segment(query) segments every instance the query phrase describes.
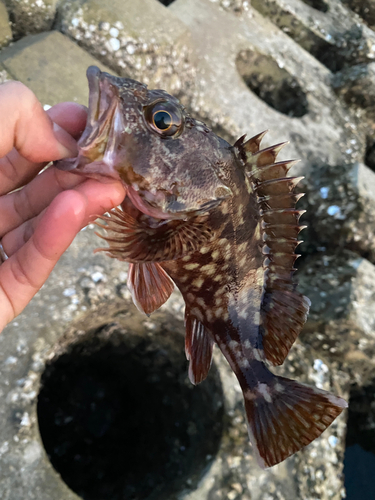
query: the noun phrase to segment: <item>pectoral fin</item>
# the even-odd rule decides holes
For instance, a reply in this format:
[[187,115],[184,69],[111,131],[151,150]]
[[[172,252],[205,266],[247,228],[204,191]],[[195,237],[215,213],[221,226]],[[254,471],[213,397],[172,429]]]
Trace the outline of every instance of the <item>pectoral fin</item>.
[[134,263],[149,262],[159,262],[178,259],[197,250],[211,239],[213,234],[206,224],[206,216],[196,216],[186,220],[171,220],[161,223],[156,227],[151,227],[146,221],[138,219],[118,208],[114,208],[108,215],[100,217],[106,224],[97,223],[97,225],[107,231],[107,236],[96,233],[109,243],[109,248],[97,248],[96,251],[106,251],[111,257]]
[[129,264],[127,285],[132,295],[133,301],[137,308],[142,312],[149,315],[164,304],[171,294],[174,288],[174,284],[170,277],[158,263],[151,263],[137,264]]

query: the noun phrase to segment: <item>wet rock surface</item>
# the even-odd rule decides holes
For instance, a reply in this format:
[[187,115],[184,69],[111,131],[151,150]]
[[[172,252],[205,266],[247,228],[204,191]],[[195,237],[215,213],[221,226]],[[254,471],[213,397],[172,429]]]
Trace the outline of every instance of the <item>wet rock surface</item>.
[[[274,372],[350,397],[349,420],[343,415],[324,434],[301,452],[268,471],[259,470],[248,441],[240,388],[221,353],[215,352],[212,374],[204,384],[193,388],[187,380],[187,363],[183,352],[183,302],[175,292],[165,306],[149,318],[140,315],[132,304],[126,287],[127,266],[92,251],[100,244],[91,227],[80,233],[32,304],[0,335],[0,497],[5,500],[338,500],[346,495],[343,475],[344,454],[346,445],[350,451],[345,458],[347,498],[353,500],[357,491],[355,464],[361,463],[364,455],[374,451],[375,309],[375,118],[373,112],[375,37],[372,3],[338,0],[148,0],[144,2],[97,2],[93,0],[36,2],[6,1],[7,13],[0,2],[0,82],[15,77],[33,89],[43,104],[51,105],[64,99],[87,103],[86,68],[90,63],[178,94],[194,115],[204,120],[221,136],[232,141],[246,132],[250,136],[270,128],[264,146],[286,140],[291,144],[280,155],[302,159],[291,175],[305,175],[300,208],[307,208],[304,218],[309,227],[303,234],[302,257],[297,274],[302,291],[312,300],[312,310],[300,340],[295,344],[285,364]],[[373,455],[365,455],[366,474],[363,485],[375,471],[371,469]],[[88,471],[95,470],[95,480]]]

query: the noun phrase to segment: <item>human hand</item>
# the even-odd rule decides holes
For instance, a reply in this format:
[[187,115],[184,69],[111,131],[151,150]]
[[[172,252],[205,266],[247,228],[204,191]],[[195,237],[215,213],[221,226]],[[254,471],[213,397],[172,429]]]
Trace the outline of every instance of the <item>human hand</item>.
[[86,180],[77,175],[50,167],[38,175],[48,162],[67,157],[74,157],[77,153],[76,140],[84,130],[87,112],[84,107],[74,103],[60,103],[45,112],[36,97],[29,89],[19,82],[8,82],[0,86],[0,246],[9,258],[5,262],[0,253],[0,331],[22,311],[46,280],[60,257],[71,243],[78,232],[98,215],[106,212],[123,201],[125,192],[120,182],[103,184],[93,179]]

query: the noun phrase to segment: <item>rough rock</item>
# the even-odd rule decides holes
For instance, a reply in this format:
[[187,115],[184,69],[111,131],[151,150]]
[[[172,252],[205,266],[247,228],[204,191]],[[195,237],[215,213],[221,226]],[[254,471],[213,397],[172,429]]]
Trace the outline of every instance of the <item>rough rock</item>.
[[15,38],[20,38],[27,35],[46,31],[51,29],[56,15],[58,0],[5,0],[9,12],[12,20],[12,25],[13,33]]
[[252,0],[252,6],[268,17],[301,46],[312,54],[332,71],[336,71],[355,62],[371,62],[375,56],[375,33],[361,22],[359,18],[344,6],[340,0],[301,1],[297,0]]
[[374,0],[343,0],[343,3],[348,5],[354,12],[358,13],[373,30],[375,26],[375,4]]
[[351,382],[361,387],[370,383],[375,377],[375,312],[373,306],[373,301],[375,294],[375,267],[367,260],[360,257],[354,252],[338,250],[334,253],[323,252],[305,259],[299,267],[298,278],[301,290],[308,295],[312,302],[309,317],[300,339],[318,352],[323,353],[333,362],[335,366],[345,370],[350,377]]
[[367,64],[356,65],[345,69],[335,74],[333,80],[333,86],[337,93],[350,105],[358,106],[367,110],[371,113],[373,111],[375,103],[375,93],[374,89],[375,81],[375,63],[371,63],[366,65]]
[[307,193],[301,202],[301,207],[308,209],[302,220],[309,228],[301,234],[305,241],[303,249],[310,252],[327,250],[332,251],[339,248],[350,248],[369,258],[373,263],[375,259],[375,172],[362,163],[347,164],[343,163],[338,165],[326,164],[311,169],[311,175],[304,182],[302,190]]
[[12,39],[12,34],[8,13],[5,5],[1,0],[0,2],[0,49],[9,43]]
[[53,105],[62,101],[72,101],[84,104],[88,103],[88,89],[86,75],[86,70],[89,65],[100,65],[103,71],[109,70],[67,37],[56,31],[34,35],[30,35],[15,43],[0,53],[0,63],[12,78],[20,81],[33,90],[43,105]]
[[128,76],[156,87],[163,87],[177,95],[181,94],[183,81],[184,93],[187,86],[191,85],[194,74],[191,64],[190,35],[185,25],[166,8],[161,3],[154,0],[144,0],[140,2],[135,2],[131,0],[115,0],[107,4],[96,0],[90,0],[67,2],[61,6],[58,24],[63,32],[69,35],[94,56],[109,66],[121,76]]

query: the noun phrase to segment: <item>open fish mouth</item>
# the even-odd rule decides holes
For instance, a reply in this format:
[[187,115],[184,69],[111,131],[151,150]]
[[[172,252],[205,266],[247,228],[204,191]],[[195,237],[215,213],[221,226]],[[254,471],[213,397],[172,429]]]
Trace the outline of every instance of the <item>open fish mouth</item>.
[[72,172],[89,177],[99,178],[103,181],[106,177],[111,179],[119,179],[119,173],[115,167],[116,151],[120,139],[125,126],[120,107],[119,97],[115,86],[111,84],[109,75],[100,71],[96,66],[90,66],[87,71],[87,75],[89,87],[89,101],[87,121],[85,129],[77,144],[79,151],[78,157],[59,160],[54,165],[61,170]]

